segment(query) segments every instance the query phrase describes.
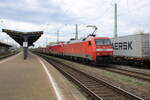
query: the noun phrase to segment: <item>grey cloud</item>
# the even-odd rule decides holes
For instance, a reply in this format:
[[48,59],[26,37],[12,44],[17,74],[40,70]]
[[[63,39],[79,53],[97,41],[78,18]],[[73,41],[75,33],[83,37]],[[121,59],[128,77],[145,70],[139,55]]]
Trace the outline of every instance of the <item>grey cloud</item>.
[[20,1],[18,0],[15,1],[17,2],[9,2],[9,5],[11,5],[11,6],[7,6],[8,0],[7,1],[2,3],[1,1],[0,3],[1,3],[6,6],[0,6],[1,18],[10,19],[12,20],[23,21],[36,23],[40,23],[41,24],[47,22],[51,23],[52,22],[69,23],[72,21],[74,21],[76,20],[72,17],[74,16],[70,16],[65,13],[63,9],[61,9],[58,5],[53,3],[54,2],[49,3],[38,0],[37,2],[40,4],[39,8],[32,9],[31,7],[31,9],[25,6],[29,6],[27,5],[21,6],[19,7],[21,8],[17,7],[17,3],[15,3]]

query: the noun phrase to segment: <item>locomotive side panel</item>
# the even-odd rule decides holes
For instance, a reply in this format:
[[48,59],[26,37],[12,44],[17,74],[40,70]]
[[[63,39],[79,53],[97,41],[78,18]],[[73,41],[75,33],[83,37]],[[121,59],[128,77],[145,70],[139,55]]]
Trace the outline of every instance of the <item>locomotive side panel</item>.
[[64,47],[63,54],[65,55],[77,57],[86,58],[90,60],[92,60],[92,54],[90,53],[93,53],[89,50],[93,50],[91,48],[93,47],[88,46],[88,42],[85,41],[85,42],[74,43],[70,44],[65,44]]
[[49,50],[52,54],[61,55],[62,55],[63,51],[62,49],[62,45],[58,44],[58,45],[51,46],[50,45]]

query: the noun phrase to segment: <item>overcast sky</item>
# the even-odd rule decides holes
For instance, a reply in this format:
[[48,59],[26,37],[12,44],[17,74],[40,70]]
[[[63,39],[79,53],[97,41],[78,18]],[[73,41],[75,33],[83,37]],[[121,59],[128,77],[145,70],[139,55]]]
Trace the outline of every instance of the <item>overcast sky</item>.
[[[95,25],[98,27],[97,36],[104,36],[113,37],[114,9],[114,2],[118,3],[118,32],[119,36],[133,34],[137,31],[141,30],[145,30],[147,33],[150,29],[150,1],[148,0],[0,0],[0,27],[2,28],[6,28],[19,31],[37,31],[42,30],[44,31],[44,35],[36,42],[36,44],[45,45],[47,41],[48,42],[52,41],[56,41],[56,32],[58,28],[60,31],[60,40],[68,40],[72,37],[74,37],[75,29],[75,24],[79,24],[79,37],[83,37],[87,35],[91,32],[92,32],[92,29],[88,28],[86,28],[86,25]],[[4,33],[0,33],[0,40],[5,42],[9,42],[13,43],[11,39]]]

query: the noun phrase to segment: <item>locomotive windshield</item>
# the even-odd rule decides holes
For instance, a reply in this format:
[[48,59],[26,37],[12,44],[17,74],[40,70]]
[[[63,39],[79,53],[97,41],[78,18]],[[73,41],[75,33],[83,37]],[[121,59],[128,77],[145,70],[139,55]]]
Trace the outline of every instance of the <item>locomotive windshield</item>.
[[110,39],[97,39],[95,40],[96,44],[97,45],[111,45],[111,43]]

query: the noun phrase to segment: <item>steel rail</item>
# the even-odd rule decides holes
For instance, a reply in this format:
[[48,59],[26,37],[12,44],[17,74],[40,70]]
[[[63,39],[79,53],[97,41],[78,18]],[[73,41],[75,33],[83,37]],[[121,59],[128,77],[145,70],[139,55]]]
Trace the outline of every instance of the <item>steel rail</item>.
[[[68,77],[74,82],[82,88],[88,95],[92,96],[92,98],[100,100],[107,99],[114,99],[118,98],[117,99],[122,97],[126,100],[126,99],[133,100],[144,100],[144,99],[129,92],[125,91],[125,90],[118,87],[112,85],[105,81],[101,79],[96,78],[79,70],[73,68],[68,65],[65,64],[61,62],[57,61],[53,59],[51,59],[43,55],[39,55],[42,56],[44,58],[56,68],[66,76]],[[80,77],[76,77],[79,75],[80,75]],[[75,75],[73,74],[71,73],[75,73]],[[85,82],[83,81],[84,79],[85,81]],[[102,91],[103,91],[105,92],[103,93]],[[101,89],[105,89],[103,90]],[[96,86],[97,85],[99,86]],[[102,94],[99,94],[100,93]]]
[[118,68],[114,67],[109,68],[110,67],[105,68],[100,68],[107,71],[113,72],[124,75],[138,79],[150,82],[150,75],[145,73],[137,72],[125,69]]
[[[126,71],[138,74],[141,74],[145,76],[149,76],[150,78],[150,74],[141,72],[135,71],[130,70],[121,68],[115,67],[117,69]],[[114,67],[113,66],[113,68],[114,68]]]

